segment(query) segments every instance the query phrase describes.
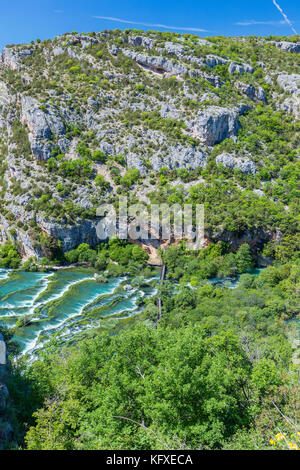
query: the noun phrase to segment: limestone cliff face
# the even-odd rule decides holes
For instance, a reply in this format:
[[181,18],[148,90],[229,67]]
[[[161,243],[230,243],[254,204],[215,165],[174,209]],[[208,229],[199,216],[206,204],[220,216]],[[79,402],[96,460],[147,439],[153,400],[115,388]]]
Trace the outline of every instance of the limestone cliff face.
[[284,74],[280,74],[277,79],[278,84],[284,91],[290,95],[290,97],[288,97],[280,104],[279,108],[284,110],[290,113],[293,113],[296,117],[300,117],[300,74],[290,74],[292,75]]
[[191,122],[190,128],[193,136],[199,139],[207,145],[212,146],[223,141],[225,139],[231,137],[235,137],[240,127],[238,116],[248,109],[244,107],[236,110],[232,110],[215,106],[211,106],[204,111],[199,112],[199,113],[195,120]]
[[54,147],[51,142],[52,136],[61,136],[65,134],[65,126],[62,119],[52,106],[47,107],[47,112],[45,112],[41,109],[38,101],[31,97],[27,96],[22,96],[21,101],[21,119],[22,123],[26,124],[29,130],[28,134],[32,152],[36,160],[48,160],[51,156],[51,152]]
[[300,53],[300,44],[286,41],[282,41],[275,43],[276,47],[284,51],[295,53]]
[[235,156],[226,153],[222,153],[216,157],[216,163],[224,165],[226,168],[235,169],[239,169],[244,173],[248,174],[252,174],[252,175],[256,173],[256,167],[252,160],[248,158],[235,158]]

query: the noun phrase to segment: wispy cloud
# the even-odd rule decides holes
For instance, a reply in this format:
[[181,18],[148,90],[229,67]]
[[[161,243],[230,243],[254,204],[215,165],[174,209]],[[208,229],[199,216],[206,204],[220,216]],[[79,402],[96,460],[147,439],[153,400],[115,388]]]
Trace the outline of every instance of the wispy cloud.
[[281,25],[287,23],[283,20],[277,21],[264,21],[250,20],[246,20],[244,21],[233,23],[236,25],[244,26],[259,25]]
[[273,0],[273,3],[275,6],[279,11],[283,17],[285,22],[286,23],[288,24],[294,33],[295,34],[297,34],[297,32],[293,26],[292,22],[289,19],[282,9],[278,3],[276,3],[276,0]]
[[52,11],[54,11],[54,13],[60,14],[65,13],[63,12],[65,11],[56,9]]
[[119,18],[102,16],[93,16],[93,18],[111,21],[128,24],[135,25],[137,25],[149,27],[154,27],[166,29],[180,30],[185,31],[204,32],[208,32],[207,30],[195,27],[189,27],[173,26],[161,24],[157,24],[142,22],[138,22]]

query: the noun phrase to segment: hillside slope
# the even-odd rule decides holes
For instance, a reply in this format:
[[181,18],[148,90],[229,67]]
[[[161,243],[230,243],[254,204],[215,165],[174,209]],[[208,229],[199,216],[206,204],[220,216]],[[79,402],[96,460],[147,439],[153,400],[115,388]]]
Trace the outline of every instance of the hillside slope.
[[272,38],[228,38],[220,37],[204,39],[187,34],[114,30],[98,33],[78,34],[74,32],[49,40],[5,47],[2,52],[0,65],[0,129],[1,241],[12,239],[24,257],[33,256],[55,258],[60,249],[64,252],[83,242],[96,245],[96,209],[102,202],[114,202],[119,194],[128,194],[133,201],[180,203],[187,201],[206,203],[206,238],[228,240],[235,246],[246,240],[255,248],[261,248],[267,242],[280,244],[282,239],[295,241],[298,193],[297,185],[299,146],[299,43],[296,36],[288,42]]

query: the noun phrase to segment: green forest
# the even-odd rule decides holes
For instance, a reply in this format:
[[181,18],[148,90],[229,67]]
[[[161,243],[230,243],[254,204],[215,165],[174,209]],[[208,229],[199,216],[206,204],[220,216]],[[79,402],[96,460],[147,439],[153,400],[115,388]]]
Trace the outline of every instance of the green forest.
[[[8,446],[42,450],[51,449],[261,449],[291,449],[299,444],[299,367],[296,363],[290,339],[293,329],[290,320],[297,314],[299,305],[299,257],[296,252],[288,262],[278,261],[261,271],[259,275],[251,274],[253,263],[248,245],[242,245],[236,254],[222,254],[223,246],[217,244],[197,253],[187,251],[183,246],[171,247],[162,254],[167,268],[167,279],[160,285],[156,295],[147,299],[140,319],[114,334],[106,334],[78,344],[61,348],[54,339],[44,353],[31,365],[22,364],[11,366],[8,384],[11,397],[9,412],[11,421],[16,429],[16,440]],[[237,289],[230,289],[207,284],[206,279],[217,269],[226,276],[230,272],[241,273]],[[108,256],[121,260],[127,250],[114,242],[107,250],[110,255],[101,251],[97,258]],[[157,297],[162,300],[162,317],[157,325]]]

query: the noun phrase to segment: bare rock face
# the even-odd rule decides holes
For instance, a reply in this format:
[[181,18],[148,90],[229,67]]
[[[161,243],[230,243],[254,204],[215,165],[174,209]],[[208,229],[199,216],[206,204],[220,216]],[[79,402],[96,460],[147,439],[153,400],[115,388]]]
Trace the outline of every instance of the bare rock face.
[[120,48],[119,48],[115,45],[114,44],[109,47],[108,48],[109,52],[113,55],[117,55],[120,51]]
[[294,96],[296,97],[287,98],[280,104],[279,109],[280,109],[289,113],[291,113],[295,115],[295,117],[299,117],[300,115],[300,96]]
[[9,111],[9,109],[11,102],[11,97],[9,93],[8,89],[5,83],[1,81],[0,82],[0,129],[5,129],[7,125],[7,120],[5,117],[5,112],[3,111]]
[[252,174],[252,175],[256,173],[256,167],[254,163],[251,159],[247,158],[244,159],[240,158],[235,158],[232,154],[222,153],[216,157],[216,163],[219,164],[223,164],[226,168],[235,169],[239,169],[244,173],[248,174]]
[[28,125],[31,134],[33,134],[35,138],[43,138],[47,139],[51,138],[51,130],[48,124],[45,113],[39,109],[39,105],[38,101],[31,97],[23,96],[21,100],[22,112],[22,121]]
[[167,157],[161,158],[157,155],[151,159],[152,166],[154,170],[158,170],[163,167],[167,167],[171,169],[185,168],[188,169],[195,169],[199,167],[205,167],[207,162],[206,155],[201,151],[197,149],[191,148],[186,148],[182,146],[178,145],[169,148]]
[[62,250],[65,252],[77,247],[80,243],[87,243],[92,246],[95,246],[98,242],[97,234],[96,229],[98,222],[97,220],[88,220],[78,221],[76,225],[64,225],[49,221],[48,221],[43,218],[38,216],[37,221],[44,231],[48,233],[52,237],[62,241]]
[[277,42],[275,43],[277,48],[288,52],[299,53],[300,53],[300,43],[298,43],[282,41],[283,42]]
[[2,51],[0,58],[1,58],[1,62],[7,67],[12,70],[16,70],[17,71],[21,70],[21,66],[19,61],[25,57],[32,55],[35,51],[32,49],[23,49],[19,51],[17,51],[14,49],[9,47],[5,47]]
[[37,160],[46,160],[50,158],[53,145],[50,141],[52,135],[59,136],[65,134],[65,126],[62,119],[51,106],[48,106],[46,112],[40,108],[39,102],[30,96],[22,96],[21,101],[21,119],[23,123],[26,123],[29,129],[29,138],[33,154]]
[[187,72],[187,68],[184,65],[175,63],[171,60],[161,56],[150,56],[143,54],[138,54],[129,50],[123,49],[123,54],[135,61],[144,68],[157,73],[162,74],[167,73],[169,74],[182,76]]
[[204,61],[204,64],[208,66],[209,68],[213,68],[218,65],[225,65],[230,61],[228,60],[218,56],[214,55],[210,54],[212,55],[207,55]]
[[10,98],[8,90],[6,85],[4,82],[0,81],[0,106],[5,106],[9,104]]
[[254,71],[254,68],[248,64],[240,64],[233,62],[231,62],[228,69],[230,74],[236,73],[239,74],[250,73],[251,75]]
[[165,44],[165,49],[169,54],[178,56],[180,58],[184,56],[184,46],[181,44],[175,44],[172,42],[167,41]]
[[277,79],[278,85],[287,92],[291,94],[291,97],[285,99],[278,107],[278,108],[294,114],[296,117],[300,117],[300,74],[290,74],[292,75],[284,74],[280,74]]
[[236,85],[237,88],[250,99],[253,101],[257,100],[259,101],[266,102],[266,98],[265,93],[262,87],[255,88],[254,86],[240,82],[239,81]]
[[19,66],[18,59],[16,55],[13,50],[13,49],[6,47],[2,50],[1,57],[1,62],[7,67],[12,70],[19,70]]
[[[30,236],[30,235],[23,231],[18,228],[15,228],[16,235],[15,239],[17,242],[20,249],[21,254],[26,257],[34,257],[36,256],[39,260],[43,256],[43,252],[39,246],[35,246],[34,241]],[[0,233],[0,242],[4,242],[11,238],[9,231],[12,227],[8,221],[4,217],[0,215],[0,222],[1,226]],[[25,220],[26,214],[24,209],[22,213],[18,214],[22,220]]]
[[290,74],[292,75],[284,74],[280,74],[277,79],[277,81],[278,85],[286,91],[292,94],[299,94],[300,92],[300,74]]
[[61,135],[65,133],[65,127],[63,122],[61,118],[50,105],[47,107],[46,111],[40,109],[40,105],[38,101],[33,98],[27,96],[23,96],[21,101],[22,107],[22,120],[27,122],[29,128],[32,133],[38,138],[51,138],[51,134],[57,135]]
[[163,103],[160,110],[160,115],[164,118],[171,118],[176,120],[180,119],[180,112],[173,104],[173,106]]
[[192,136],[200,140],[208,146],[212,146],[223,141],[224,139],[235,136],[240,127],[238,116],[244,110],[230,109],[215,106],[211,106],[203,111],[200,111],[196,119],[190,123],[190,131]]
[[129,36],[128,40],[129,44],[130,44],[135,47],[142,46],[146,48],[147,49],[152,49],[154,46],[155,41],[147,37],[141,36]]

